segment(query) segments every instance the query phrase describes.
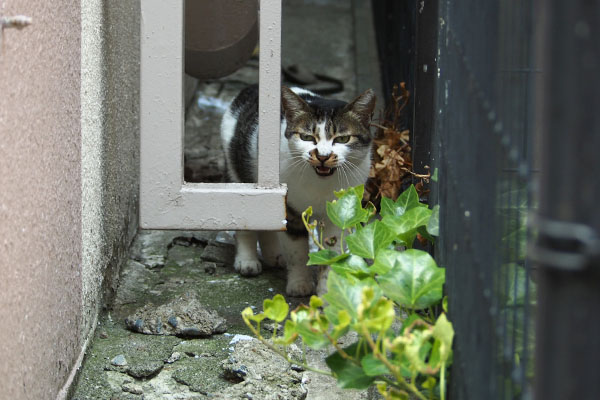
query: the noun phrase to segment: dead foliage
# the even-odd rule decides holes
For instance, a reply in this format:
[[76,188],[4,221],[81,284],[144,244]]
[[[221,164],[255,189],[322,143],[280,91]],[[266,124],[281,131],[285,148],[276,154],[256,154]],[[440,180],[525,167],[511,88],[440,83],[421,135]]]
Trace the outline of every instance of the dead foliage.
[[425,196],[428,192],[424,185],[429,180],[430,174],[424,175],[413,173],[412,152],[410,144],[410,131],[401,126],[403,113],[406,109],[410,95],[403,82],[399,85],[394,85],[392,92],[392,103],[378,120],[370,124],[376,128],[371,169],[368,180],[365,186],[365,201],[370,201],[379,208],[380,198],[384,196],[395,200],[404,189],[414,182],[420,196]]

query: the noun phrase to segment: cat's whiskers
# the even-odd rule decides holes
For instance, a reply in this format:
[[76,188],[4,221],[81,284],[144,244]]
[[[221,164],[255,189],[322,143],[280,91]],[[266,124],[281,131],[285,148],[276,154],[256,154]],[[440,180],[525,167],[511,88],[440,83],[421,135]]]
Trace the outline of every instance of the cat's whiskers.
[[305,158],[301,155],[298,156],[293,156],[288,158],[292,160],[292,162],[288,164],[287,164],[284,170],[286,172],[296,167],[302,163],[305,162]]
[[361,174],[362,170],[356,164],[352,162],[350,158],[347,158],[345,164],[347,164],[348,168],[352,170],[355,178],[360,181],[361,180]]
[[346,181],[346,186],[350,186],[350,182],[347,167],[345,164],[346,163],[339,163],[338,166],[340,170],[343,175],[343,177]]
[[302,167],[301,171],[300,172],[299,180],[302,180],[304,173],[304,172],[309,164],[307,161]]
[[346,170],[345,166],[342,164],[339,166],[341,167],[340,170],[343,174],[343,176],[346,180],[347,183],[346,186],[349,186],[350,184],[349,178],[347,173]]

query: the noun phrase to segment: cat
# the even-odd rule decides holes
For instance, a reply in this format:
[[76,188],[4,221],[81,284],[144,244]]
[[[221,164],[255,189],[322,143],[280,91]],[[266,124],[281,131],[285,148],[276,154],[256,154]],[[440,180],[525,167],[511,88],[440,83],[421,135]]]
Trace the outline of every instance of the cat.
[[[236,231],[236,251],[234,269],[245,277],[259,274],[263,268],[257,253],[257,237],[260,244],[263,263],[272,266],[287,264],[287,280],[286,293],[291,296],[306,296],[315,292],[313,273],[314,267],[307,267],[309,247],[307,232],[301,219],[301,214],[307,207],[312,206],[314,218],[325,223],[324,234],[326,238],[339,237],[340,230],[327,220],[325,207],[326,201],[334,198],[333,191],[365,183],[368,176],[371,163],[371,145],[373,138],[369,125],[374,110],[376,98],[373,90],[369,89],[349,103],[337,100],[327,99],[301,88],[289,88],[282,86],[281,91],[281,106],[280,181],[287,184],[288,190],[286,210],[287,214],[286,232],[264,232]],[[257,181],[258,85],[253,85],[242,90],[227,109],[221,122],[221,136],[230,181],[249,183]],[[320,267],[315,291],[320,295],[326,292],[327,268]]]

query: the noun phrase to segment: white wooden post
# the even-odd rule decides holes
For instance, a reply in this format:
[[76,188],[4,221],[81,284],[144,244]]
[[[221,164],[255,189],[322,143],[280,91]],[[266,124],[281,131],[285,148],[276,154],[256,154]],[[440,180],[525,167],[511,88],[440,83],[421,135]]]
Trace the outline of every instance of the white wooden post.
[[257,184],[231,184],[185,183],[183,179],[183,146],[184,124],[183,90],[184,40],[184,0],[141,0],[141,116],[140,227],[148,229],[275,230],[285,230],[285,198],[287,190],[279,181],[280,99],[280,64],[281,0],[260,0],[261,13],[260,26],[261,49],[259,79],[259,179]]

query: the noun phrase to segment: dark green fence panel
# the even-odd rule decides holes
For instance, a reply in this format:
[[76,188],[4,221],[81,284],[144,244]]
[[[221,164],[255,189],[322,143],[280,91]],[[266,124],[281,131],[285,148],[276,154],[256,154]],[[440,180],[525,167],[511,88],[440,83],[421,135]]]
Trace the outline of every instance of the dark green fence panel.
[[536,66],[532,43],[534,26],[531,1],[487,1],[467,0],[459,2],[440,0],[438,12],[438,51],[435,107],[433,113],[435,124],[432,140],[432,166],[438,181],[433,183],[431,201],[441,205],[440,241],[435,246],[440,264],[446,266],[450,316],[456,331],[454,363],[452,369],[450,395],[453,400],[512,399],[528,399],[532,396],[535,294],[531,265],[527,260],[527,245],[531,234],[528,227],[528,210],[534,206],[531,183],[535,177],[533,138],[534,86],[540,71]]

